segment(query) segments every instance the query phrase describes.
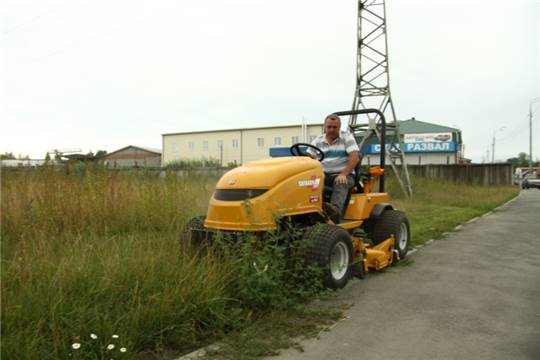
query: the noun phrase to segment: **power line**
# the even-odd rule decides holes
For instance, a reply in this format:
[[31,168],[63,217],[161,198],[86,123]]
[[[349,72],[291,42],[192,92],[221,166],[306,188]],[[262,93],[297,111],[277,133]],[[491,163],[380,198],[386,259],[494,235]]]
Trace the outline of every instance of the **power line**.
[[527,130],[526,126],[528,122],[528,115],[521,119],[522,120],[518,122],[518,124],[514,127],[502,137],[496,141],[500,142],[499,143],[508,141],[509,140],[522,132],[526,131]]

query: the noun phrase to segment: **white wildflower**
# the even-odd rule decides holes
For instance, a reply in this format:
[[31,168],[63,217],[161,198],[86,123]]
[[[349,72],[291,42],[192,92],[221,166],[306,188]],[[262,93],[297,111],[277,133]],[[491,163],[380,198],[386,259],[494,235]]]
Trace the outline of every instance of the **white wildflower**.
[[107,350],[112,350],[116,347],[115,346],[114,344],[110,344],[107,346]]
[[76,350],[80,348],[81,346],[81,344],[79,343],[73,343],[72,346],[72,348]]
[[263,270],[261,271],[258,267],[256,262],[253,262],[253,265],[258,275],[259,274],[266,272],[268,269],[268,264],[265,265]]
[[128,350],[124,347],[122,347],[121,349],[120,347],[120,352],[124,353]]
[[114,339],[118,339],[119,337],[119,335],[115,334],[113,334],[112,337]]
[[90,337],[95,340],[96,339],[99,337],[97,335],[92,333],[91,335],[90,333]]

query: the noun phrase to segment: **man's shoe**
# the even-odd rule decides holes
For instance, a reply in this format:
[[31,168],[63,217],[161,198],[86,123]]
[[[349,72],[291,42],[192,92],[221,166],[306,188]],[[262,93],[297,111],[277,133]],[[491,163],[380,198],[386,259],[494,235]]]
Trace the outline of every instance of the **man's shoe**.
[[323,204],[323,206],[324,210],[328,217],[336,224],[338,224],[340,220],[341,214],[341,213],[338,207],[331,203],[327,202]]

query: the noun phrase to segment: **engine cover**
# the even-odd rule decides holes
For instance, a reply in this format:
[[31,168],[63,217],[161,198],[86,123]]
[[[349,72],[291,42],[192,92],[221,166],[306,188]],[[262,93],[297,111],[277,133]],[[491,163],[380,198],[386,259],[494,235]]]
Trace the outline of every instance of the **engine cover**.
[[217,182],[216,191],[210,201],[205,227],[225,230],[246,231],[270,230],[276,227],[275,221],[276,217],[294,215],[315,212],[321,212],[322,202],[322,193],[324,185],[324,175],[321,164],[317,161],[307,157],[283,157],[251,162],[228,172]]

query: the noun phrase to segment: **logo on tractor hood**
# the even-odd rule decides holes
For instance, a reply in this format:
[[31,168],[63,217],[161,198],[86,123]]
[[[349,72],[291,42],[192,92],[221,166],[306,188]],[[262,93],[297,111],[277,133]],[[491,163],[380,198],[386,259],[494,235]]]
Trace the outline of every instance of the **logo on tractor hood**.
[[236,179],[232,179],[228,180],[228,185],[235,185],[237,181]]
[[301,187],[311,187],[313,191],[314,190],[318,189],[318,188],[320,184],[320,178],[313,176],[311,179],[307,180],[302,180],[298,181],[298,186]]

